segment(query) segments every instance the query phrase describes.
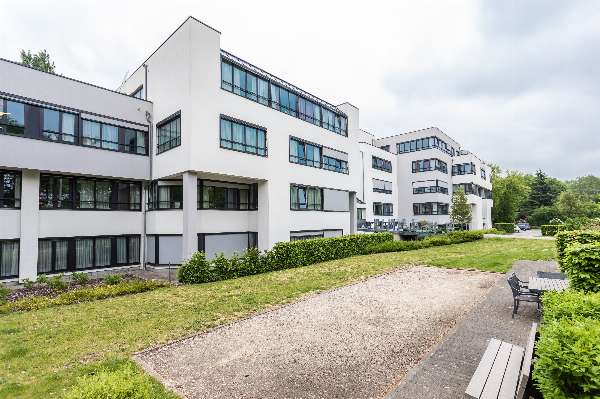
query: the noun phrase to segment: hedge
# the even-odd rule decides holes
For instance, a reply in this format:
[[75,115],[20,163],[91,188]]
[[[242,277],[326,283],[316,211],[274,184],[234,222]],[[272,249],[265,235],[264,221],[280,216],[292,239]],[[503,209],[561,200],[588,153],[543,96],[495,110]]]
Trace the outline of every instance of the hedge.
[[496,223],[492,226],[495,228],[499,230],[503,231],[507,233],[514,233],[515,228],[515,224],[513,223]]
[[340,237],[322,238],[277,243],[271,250],[261,253],[256,249],[249,249],[239,256],[235,255],[229,259],[221,255],[212,260],[208,261],[203,253],[196,253],[179,268],[178,276],[179,282],[192,284],[217,281],[270,271],[299,267],[332,260],[363,254],[370,247],[377,244],[393,240],[393,234],[388,232],[349,235]]
[[545,399],[565,399],[570,398],[591,399],[600,397],[600,334],[600,320],[592,318],[574,318],[565,317],[545,322],[540,329],[540,337],[536,344],[536,360],[534,364],[533,377],[539,390]]
[[544,312],[544,322],[548,322],[565,318],[589,317],[600,320],[600,293],[588,293],[570,289],[562,291],[550,291],[545,293],[542,297]]
[[565,226],[563,225],[556,225],[548,224],[546,225],[542,225],[541,228],[541,232],[543,236],[555,236],[559,231],[563,230]]
[[584,244],[575,243],[567,246],[564,253],[562,269],[570,280],[570,284],[574,289],[589,292],[596,292],[600,291],[600,242],[594,242],[596,243]]
[[600,231],[586,230],[577,230],[575,231],[561,231],[556,234],[556,243],[558,259],[560,264],[562,265],[562,261],[567,245],[575,243],[587,244],[589,243],[600,242]]
[[419,241],[390,241],[375,245],[369,248],[366,253],[374,253],[397,252],[426,248],[434,246],[440,246],[467,242],[484,239],[484,231],[458,231],[436,236],[431,236]]

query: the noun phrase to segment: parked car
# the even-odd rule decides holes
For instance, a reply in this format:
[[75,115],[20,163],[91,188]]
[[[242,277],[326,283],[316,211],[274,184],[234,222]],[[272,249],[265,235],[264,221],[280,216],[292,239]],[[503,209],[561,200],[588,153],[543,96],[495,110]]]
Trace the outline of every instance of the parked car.
[[524,221],[520,221],[517,223],[517,227],[521,230],[530,230],[531,228],[528,222]]

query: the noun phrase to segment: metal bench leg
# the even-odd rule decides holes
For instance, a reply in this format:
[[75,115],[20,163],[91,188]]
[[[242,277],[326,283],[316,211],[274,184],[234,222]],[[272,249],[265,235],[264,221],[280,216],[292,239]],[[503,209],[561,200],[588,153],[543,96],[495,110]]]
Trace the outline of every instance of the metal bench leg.
[[517,314],[519,305],[519,301],[518,299],[514,299],[513,309],[512,318],[514,318],[514,315]]

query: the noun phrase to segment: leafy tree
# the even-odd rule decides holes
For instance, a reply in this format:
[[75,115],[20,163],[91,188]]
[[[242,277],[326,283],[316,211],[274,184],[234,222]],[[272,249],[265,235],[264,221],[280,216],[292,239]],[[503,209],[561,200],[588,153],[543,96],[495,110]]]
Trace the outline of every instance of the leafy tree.
[[451,207],[450,218],[453,224],[457,225],[464,226],[468,225],[471,221],[471,207],[467,202],[467,198],[463,189],[459,189],[454,191],[452,196],[451,203]]
[[543,206],[552,206],[560,193],[566,189],[566,185],[557,179],[547,176],[543,171],[539,170],[535,174],[530,181],[530,192],[528,200],[523,204],[520,210],[521,216],[528,217],[534,210]]
[[50,55],[46,50],[42,50],[34,54],[29,50],[26,52],[25,50],[21,50],[20,57],[21,55],[21,62],[23,65],[31,67],[38,70],[51,73],[55,73],[55,64],[50,59]]
[[570,191],[565,191],[560,194],[557,201],[557,208],[562,216],[565,218],[574,218],[584,216],[585,212],[585,202],[581,195],[569,190]]
[[561,218],[562,216],[559,211],[555,206],[549,207],[544,206],[536,209],[532,211],[528,218],[528,222],[533,226],[540,226],[546,224],[551,224],[550,222],[552,219]]
[[502,176],[499,168],[497,169],[492,169],[493,193],[493,200],[494,204],[492,210],[492,218],[494,222],[514,222],[518,215],[518,211],[529,196],[530,189],[527,180],[527,176],[517,171],[508,171],[505,176]]
[[574,192],[579,194],[587,198],[594,200],[595,202],[599,202],[600,198],[600,178],[592,175],[580,177],[572,181],[567,182],[568,188]]

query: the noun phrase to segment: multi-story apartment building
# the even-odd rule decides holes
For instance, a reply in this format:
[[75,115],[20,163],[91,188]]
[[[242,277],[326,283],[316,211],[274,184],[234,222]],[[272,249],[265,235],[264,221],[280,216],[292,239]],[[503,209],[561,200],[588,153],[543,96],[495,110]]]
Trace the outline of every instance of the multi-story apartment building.
[[[491,188],[488,167],[472,155],[458,150],[459,146],[436,128],[378,140],[359,128],[359,109],[348,103],[333,105],[221,49],[220,32],[190,17],[114,91],[54,74],[43,72],[0,59],[0,280],[35,279],[35,275],[138,266],[178,264],[199,249],[211,257],[218,253],[232,254],[253,246],[266,250],[281,241],[354,234],[359,220],[401,218],[447,222],[447,206],[454,183],[464,185],[475,208],[480,207],[473,224],[475,228],[488,221],[491,203],[480,196]],[[403,143],[421,138],[414,151]]]

